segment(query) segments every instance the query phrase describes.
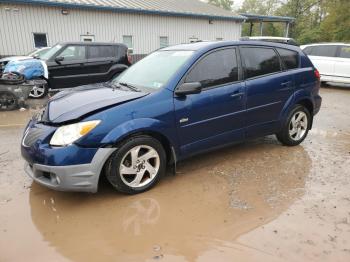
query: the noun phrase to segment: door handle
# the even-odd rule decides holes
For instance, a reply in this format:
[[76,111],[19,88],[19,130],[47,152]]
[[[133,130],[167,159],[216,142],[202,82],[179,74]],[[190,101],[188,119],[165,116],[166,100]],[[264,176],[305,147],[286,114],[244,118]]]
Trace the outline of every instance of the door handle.
[[238,97],[240,100],[244,94],[244,92],[241,92],[237,91],[230,95],[232,97],[230,98],[234,98]]
[[287,82],[283,82],[282,81],[281,86],[286,87],[284,86],[288,86],[293,82],[289,81],[285,81]]

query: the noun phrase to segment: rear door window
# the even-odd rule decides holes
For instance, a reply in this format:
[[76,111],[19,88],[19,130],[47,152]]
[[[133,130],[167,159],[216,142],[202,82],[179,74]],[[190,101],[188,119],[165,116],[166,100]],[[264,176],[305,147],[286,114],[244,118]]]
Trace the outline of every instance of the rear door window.
[[339,57],[344,58],[350,58],[350,46],[342,46],[340,50],[340,52]]
[[241,50],[241,56],[245,66],[245,78],[250,78],[269,74],[279,72],[281,71],[281,66],[279,58],[275,51],[271,48],[249,47],[243,47]]
[[280,56],[285,69],[287,70],[294,69],[299,67],[299,55],[298,53],[294,51],[281,48],[277,48],[277,50]]
[[229,48],[216,51],[209,54],[203,58],[197,63],[186,77],[185,82],[200,82],[203,88],[226,84],[233,82],[238,81],[238,66],[236,54],[236,49],[232,48]]
[[335,57],[338,47],[337,45],[322,45],[318,46],[313,46],[313,47],[310,54],[308,55],[314,56],[331,57]]
[[117,55],[117,47],[115,46],[108,46],[102,45],[104,46],[89,46],[89,56],[88,54],[89,59],[103,58],[107,58],[116,57]]

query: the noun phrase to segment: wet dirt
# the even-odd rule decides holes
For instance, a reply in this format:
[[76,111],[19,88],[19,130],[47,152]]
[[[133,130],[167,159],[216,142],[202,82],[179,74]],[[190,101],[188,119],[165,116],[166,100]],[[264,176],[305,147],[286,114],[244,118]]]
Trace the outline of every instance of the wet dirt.
[[350,89],[326,88],[321,90],[323,106],[314,123],[314,127],[302,145],[294,147],[281,146],[273,136],[266,137],[195,157],[179,164],[175,177],[170,171],[153,190],[138,195],[129,196],[117,193],[103,180],[98,194],[66,193],[53,191],[33,183],[24,173],[19,145],[24,126],[28,118],[36,111],[35,107],[22,112],[0,112],[0,261],[198,261],[350,261],[350,106]]

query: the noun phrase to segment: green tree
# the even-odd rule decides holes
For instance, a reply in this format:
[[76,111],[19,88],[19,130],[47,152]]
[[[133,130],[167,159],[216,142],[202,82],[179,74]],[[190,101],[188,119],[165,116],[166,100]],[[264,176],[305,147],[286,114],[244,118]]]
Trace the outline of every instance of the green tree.
[[326,4],[326,8],[327,14],[323,20],[320,24],[321,29],[323,34],[324,40],[329,41],[346,41],[344,42],[350,41],[350,17],[349,13],[350,9],[350,0],[328,0]]
[[[246,13],[264,15],[273,15],[281,4],[279,0],[245,0],[242,5],[240,9],[238,9],[238,13]],[[270,23],[264,23],[263,31],[263,35],[276,36],[281,36],[283,33],[283,25],[276,23],[268,22]],[[248,36],[250,32],[250,23],[245,23],[242,28],[242,36]],[[254,23],[253,28],[252,35],[260,35],[259,25],[255,24]]]
[[208,0],[208,3],[222,8],[228,10],[232,10],[233,2],[232,0]]
[[278,15],[294,17],[295,21],[290,31],[291,37],[295,38],[299,43],[303,44],[305,43],[322,41],[323,36],[321,32],[320,25],[322,21],[324,15],[325,9],[325,4],[326,0],[287,0],[280,8],[276,10],[275,14]]

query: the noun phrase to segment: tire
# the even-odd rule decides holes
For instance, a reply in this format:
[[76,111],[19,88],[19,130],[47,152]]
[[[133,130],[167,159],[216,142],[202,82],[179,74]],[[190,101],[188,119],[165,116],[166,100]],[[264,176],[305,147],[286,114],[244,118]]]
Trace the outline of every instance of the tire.
[[322,81],[321,80],[320,87],[324,87],[325,88],[329,87],[328,82]]
[[137,194],[151,189],[159,180],[162,175],[164,175],[166,168],[166,156],[165,151],[161,143],[157,140],[149,136],[139,136],[128,139],[122,143],[117,151],[111,156],[106,164],[106,176],[108,180],[118,191],[129,194]]
[[8,91],[0,91],[0,111],[7,111],[14,110],[18,108],[18,100],[16,96],[12,93]]
[[45,84],[41,85],[35,85],[30,92],[29,97],[35,99],[40,99],[45,97],[48,93],[48,86]]
[[294,107],[289,114],[287,119],[283,125],[280,132],[276,134],[277,139],[284,145],[289,146],[295,146],[300,144],[306,137],[310,128],[312,119],[310,113],[304,106],[298,104],[294,106]]

